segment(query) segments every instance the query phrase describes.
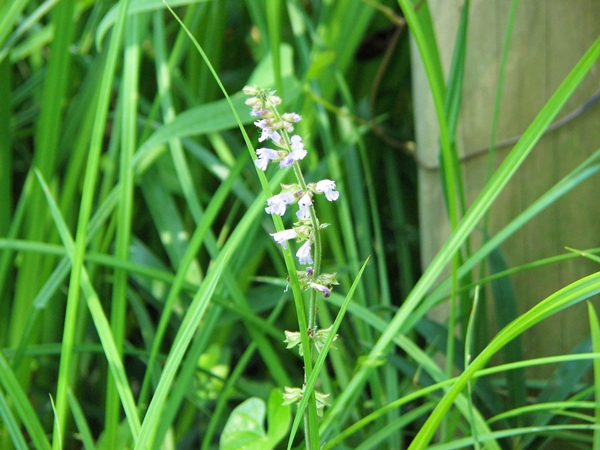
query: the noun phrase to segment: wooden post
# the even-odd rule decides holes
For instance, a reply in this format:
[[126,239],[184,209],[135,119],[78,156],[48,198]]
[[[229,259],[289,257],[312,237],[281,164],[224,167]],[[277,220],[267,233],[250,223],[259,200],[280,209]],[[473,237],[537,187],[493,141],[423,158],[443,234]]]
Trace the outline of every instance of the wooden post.
[[[600,3],[596,0],[538,0],[519,2],[506,71],[497,140],[501,141],[521,134],[584,53],[600,34]],[[481,190],[486,181],[488,158],[486,152],[473,156],[478,150],[489,146],[495,95],[510,5],[510,0],[473,0],[470,11],[466,67],[457,145],[461,156],[467,201],[471,202]],[[572,120],[543,137],[492,207],[490,218],[491,233],[498,231],[600,146],[600,100]],[[510,267],[563,253],[566,246],[582,249],[600,246],[600,179],[596,174],[539,215],[500,247]],[[437,121],[417,48],[412,45],[413,75],[419,186],[422,262],[426,266],[448,236],[449,227],[442,195],[438,165],[438,138]],[[589,334],[588,319],[584,303],[552,317],[525,334],[523,340],[526,358],[569,352]],[[525,272],[512,277],[520,314],[565,285],[600,268],[597,264],[584,259],[576,259]],[[463,0],[428,0],[446,77],[449,71]],[[581,106],[600,88],[600,65],[596,65],[559,114],[560,118]],[[497,149],[497,164],[508,153],[510,145]],[[531,372],[537,375],[548,374],[552,368],[541,368]]]

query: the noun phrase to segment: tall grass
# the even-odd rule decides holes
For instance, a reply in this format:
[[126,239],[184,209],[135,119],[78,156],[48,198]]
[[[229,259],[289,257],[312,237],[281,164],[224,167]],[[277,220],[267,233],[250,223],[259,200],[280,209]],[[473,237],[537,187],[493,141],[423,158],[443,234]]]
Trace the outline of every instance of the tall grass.
[[[570,353],[524,360],[519,337],[533,326],[564,309],[600,293],[600,275],[595,272],[556,291],[527,311],[506,314],[501,331],[483,341],[476,330],[489,319],[482,297],[488,285],[497,298],[510,287],[510,275],[583,256],[597,261],[597,249],[575,250],[517,267],[507,267],[498,248],[534,217],[581,184],[594,182],[600,163],[600,150],[587,158],[504,227],[476,247],[470,241],[475,229],[494,208],[498,197],[600,56],[600,37],[583,55],[472,201],[467,204],[456,139],[469,33],[469,1],[465,2],[449,75],[444,74],[427,1],[388,1],[171,1],[172,12],[159,0],[96,2],[15,0],[0,4],[0,448],[226,448],[513,448],[539,448],[566,440],[583,448],[600,448],[599,325],[593,305],[588,302],[590,337]],[[284,330],[297,330],[305,311],[297,280],[286,278],[294,256],[281,250],[268,235],[288,223],[264,214],[266,198],[293,179],[287,171],[257,173],[252,160],[257,133],[241,90],[246,84],[276,89],[285,109],[304,116],[296,128],[309,152],[303,164],[307,181],[333,178],[341,195],[335,206],[316,198],[320,220],[327,223],[322,270],[336,273],[340,283],[329,297],[318,301],[318,327],[337,330],[339,340],[327,339],[324,352],[306,360],[284,348]],[[417,185],[413,141],[408,29],[424,64],[440,131],[441,179],[452,233],[431,263],[419,271]],[[323,418],[301,421],[314,389],[331,394]],[[302,385],[307,366],[305,394],[297,407],[282,406],[282,388]],[[557,368],[548,380],[527,379],[525,368],[553,364]],[[439,304],[450,304],[448,320],[436,323],[428,314]],[[509,16],[501,74],[505,70],[517,0]],[[490,360],[504,350],[506,364],[490,365]],[[500,113],[500,81],[495,109],[496,124]]]

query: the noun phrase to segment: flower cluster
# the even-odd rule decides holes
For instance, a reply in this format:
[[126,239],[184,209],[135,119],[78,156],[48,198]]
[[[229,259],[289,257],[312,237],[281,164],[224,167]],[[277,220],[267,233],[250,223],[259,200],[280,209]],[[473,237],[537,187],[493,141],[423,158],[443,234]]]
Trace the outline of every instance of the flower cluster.
[[[292,388],[285,386],[285,392],[283,393],[284,401],[283,405],[287,405],[292,404],[298,402],[302,399],[304,392],[304,387],[302,388],[292,387]],[[328,398],[330,394],[326,394],[316,391],[315,390],[316,403],[317,415],[322,418],[324,407],[329,405],[329,400]]]
[[[264,147],[256,150],[255,166],[265,172],[270,164],[277,164],[281,168],[292,168],[296,179],[294,184],[281,184],[281,192],[267,199],[266,213],[273,215],[284,216],[289,205],[297,205],[296,216],[297,220],[292,228],[270,234],[274,240],[286,249],[289,241],[294,240],[301,244],[296,253],[299,263],[308,266],[303,270],[296,271],[301,289],[311,291],[311,299],[308,334],[312,346],[320,353],[331,333],[331,327],[320,330],[316,325],[316,296],[319,292],[326,298],[330,296],[334,285],[338,284],[335,274],[320,273],[321,254],[320,247],[320,231],[328,224],[320,224],[316,216],[313,200],[317,195],[324,195],[329,202],[336,201],[339,197],[335,181],[325,179],[307,184],[298,163],[307,155],[302,138],[294,133],[294,125],[302,119],[298,113],[279,113],[277,107],[282,101],[273,91],[247,86],[243,91],[251,97],[246,100],[246,105],[251,107],[251,115],[257,120],[253,123],[260,129],[259,142],[268,142],[273,148]],[[284,404],[291,404],[301,399],[305,389],[285,387]],[[287,348],[299,347],[300,355],[303,355],[300,332],[285,331]],[[329,395],[315,392],[317,413],[321,416]],[[332,340],[338,339],[336,334]]]
[[[254,161],[257,167],[265,171],[270,163],[278,163],[280,168],[291,167],[307,155],[302,139],[299,135],[290,135],[294,130],[294,124],[301,120],[301,116],[296,113],[289,113],[279,114],[276,107],[281,104],[281,98],[275,95],[274,91],[262,89],[254,86],[246,86],[243,91],[251,97],[246,100],[246,104],[252,108],[251,115],[258,119],[253,123],[262,131],[258,142],[270,141],[276,148],[260,148],[256,150],[257,159]],[[301,265],[314,264],[311,252],[311,246],[314,241],[314,223],[311,216],[311,210],[313,206],[313,196],[323,193],[328,201],[334,201],[338,199],[340,193],[336,189],[335,181],[326,179],[313,183],[305,184],[303,179],[296,184],[282,185],[282,192],[269,198],[265,210],[269,214],[284,215],[289,204],[298,204],[296,215],[299,221],[292,228],[271,234],[275,241],[287,249],[287,241],[294,239],[303,243],[295,253]],[[321,289],[320,283],[314,283],[314,288],[325,294],[331,288]]]
[[[320,353],[331,331],[332,326],[324,329],[309,330],[309,335],[318,353]],[[285,333],[286,339],[283,341],[287,343],[287,350],[298,346],[299,355],[303,357],[303,350],[301,342],[301,337],[300,332],[292,332],[286,330]],[[333,341],[337,340],[338,336],[336,333],[333,338]],[[335,348],[333,344],[331,348]]]

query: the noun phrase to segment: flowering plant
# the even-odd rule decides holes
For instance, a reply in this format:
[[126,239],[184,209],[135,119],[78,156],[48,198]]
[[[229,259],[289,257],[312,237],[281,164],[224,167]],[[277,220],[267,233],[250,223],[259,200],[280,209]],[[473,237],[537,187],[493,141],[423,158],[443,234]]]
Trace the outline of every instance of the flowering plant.
[[[286,250],[289,241],[295,240],[299,245],[296,252],[296,256],[300,265],[307,266],[304,270],[295,270],[301,289],[310,291],[308,323],[308,336],[312,345],[308,351],[309,357],[313,346],[319,353],[330,332],[330,328],[318,329],[316,323],[317,305],[317,293],[329,298],[334,285],[337,285],[336,274],[321,273],[321,231],[328,224],[321,224],[316,214],[313,198],[322,194],[330,202],[336,201],[340,195],[333,180],[325,179],[315,182],[306,182],[299,163],[307,154],[302,138],[294,133],[294,125],[302,119],[298,113],[279,113],[277,106],[281,104],[281,100],[273,91],[252,86],[246,86],[243,92],[251,97],[245,101],[252,109],[250,114],[257,119],[254,123],[260,130],[259,142],[267,142],[276,148],[260,148],[256,150],[255,166],[265,172],[270,164],[276,164],[282,169],[291,168],[296,182],[289,184],[281,184],[281,192],[268,198],[265,210],[270,215],[284,216],[289,205],[297,205],[296,221],[291,228],[270,234],[274,240]],[[301,356],[306,352],[302,345],[300,332],[285,331],[285,341],[288,348],[298,347]],[[284,404],[294,403],[300,400],[304,391],[304,386],[300,388],[285,387]],[[316,392],[314,400],[317,413],[321,417],[329,395]]]

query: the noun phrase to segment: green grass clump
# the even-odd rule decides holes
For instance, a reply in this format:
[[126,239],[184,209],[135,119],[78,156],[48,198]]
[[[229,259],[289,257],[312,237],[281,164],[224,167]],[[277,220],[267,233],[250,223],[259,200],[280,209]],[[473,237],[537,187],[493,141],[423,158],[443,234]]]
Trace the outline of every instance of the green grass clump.
[[[505,187],[600,57],[600,39],[595,41],[552,95],[501,163],[494,169],[493,146],[487,184],[468,205],[455,136],[460,115],[469,27],[469,1],[464,2],[449,75],[444,74],[427,1],[195,1],[125,0],[118,2],[13,0],[0,4],[0,448],[135,448],[361,448],[539,448],[566,440],[582,448],[600,448],[599,326],[593,303],[588,303],[590,336],[569,354],[533,359],[522,357],[522,334],[559,311],[600,294],[600,275],[596,272],[559,289],[527,311],[518,309],[509,276],[540,266],[585,257],[598,262],[597,249],[572,251],[517,267],[508,267],[499,246],[549,206],[598,172],[600,150],[590,156],[497,232],[491,233],[487,218]],[[315,195],[320,224],[327,223],[320,268],[340,281],[329,297],[301,293],[292,252],[282,252],[268,234],[291,227],[290,218],[265,215],[266,199],[294,180],[292,170],[257,172],[254,161],[258,133],[241,89],[253,85],[274,89],[283,100],[282,109],[303,115],[296,128],[308,151],[302,170],[307,182],[334,179],[341,195],[334,205]],[[425,68],[440,132],[440,179],[452,234],[422,273],[419,266],[417,161],[414,156],[412,92],[409,29]],[[285,351],[284,330],[299,330],[306,344],[309,333],[333,326],[321,353]],[[495,143],[503,80],[518,1],[510,9],[490,140]],[[504,306],[497,335],[479,339],[492,314],[484,307],[490,294]],[[298,407],[281,405],[284,386],[304,386]],[[528,378],[526,368],[545,365],[556,368],[548,380]],[[313,391],[330,393],[323,418],[317,418]],[[448,305],[448,320],[435,321],[429,313],[441,304]]]

